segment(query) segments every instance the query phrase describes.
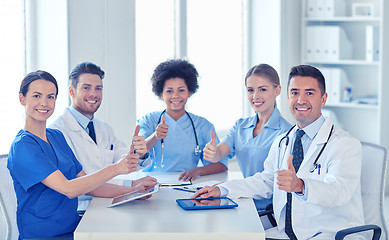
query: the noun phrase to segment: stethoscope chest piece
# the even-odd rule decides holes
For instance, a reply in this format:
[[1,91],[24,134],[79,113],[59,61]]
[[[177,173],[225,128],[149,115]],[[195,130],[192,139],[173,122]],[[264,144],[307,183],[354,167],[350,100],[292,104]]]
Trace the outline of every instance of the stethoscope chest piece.
[[201,155],[202,151],[198,145],[195,147],[195,148],[194,152],[196,156],[197,156]]

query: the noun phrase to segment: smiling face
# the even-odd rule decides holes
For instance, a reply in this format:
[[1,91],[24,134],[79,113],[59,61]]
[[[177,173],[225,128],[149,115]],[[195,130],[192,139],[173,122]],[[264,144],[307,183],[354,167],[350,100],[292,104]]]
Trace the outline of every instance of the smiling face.
[[26,121],[46,122],[46,120],[52,115],[53,111],[54,113],[56,96],[57,91],[55,85],[51,82],[43,79],[39,79],[34,81],[29,84],[28,90],[25,96],[21,93],[19,95],[19,99],[22,105],[25,106],[26,116]]
[[94,114],[98,109],[101,103],[102,99],[102,91],[103,87],[101,78],[96,74],[83,73],[79,76],[79,80],[77,84],[77,89],[72,86],[69,87],[69,92],[72,99],[72,103],[74,108],[82,114],[92,120]]
[[272,113],[274,109],[276,97],[280,94],[281,88],[280,86],[275,86],[266,78],[262,76],[251,75],[251,76],[247,78],[246,83],[247,96],[250,103],[255,112],[263,114]]
[[318,82],[315,78],[302,76],[294,76],[290,81],[288,91],[288,98],[290,111],[296,120],[299,128],[303,128],[313,122],[320,117],[321,113],[321,108],[325,105],[327,97],[327,93],[324,93],[321,97],[321,92],[319,88]]
[[187,101],[187,100],[191,95],[185,82],[184,79],[180,78],[172,78],[167,80],[166,79],[163,90],[160,96],[162,100],[166,103],[167,108],[166,112],[171,116],[173,115],[178,116],[182,116],[185,112],[185,105]]

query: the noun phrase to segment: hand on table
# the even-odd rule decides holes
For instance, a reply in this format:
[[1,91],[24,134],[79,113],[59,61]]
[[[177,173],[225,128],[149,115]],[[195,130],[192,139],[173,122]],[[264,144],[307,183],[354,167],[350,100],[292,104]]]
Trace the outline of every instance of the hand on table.
[[203,198],[220,197],[221,193],[219,188],[217,187],[205,186],[192,195],[191,198]]
[[187,181],[192,181],[196,179],[200,175],[199,173],[200,169],[196,167],[197,168],[195,168],[182,172],[178,180]]

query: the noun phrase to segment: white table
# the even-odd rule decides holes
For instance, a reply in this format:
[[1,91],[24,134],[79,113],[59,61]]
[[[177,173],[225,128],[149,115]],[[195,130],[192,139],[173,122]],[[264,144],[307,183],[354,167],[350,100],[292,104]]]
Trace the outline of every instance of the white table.
[[[124,239],[150,239],[157,240],[194,239],[198,240],[211,239],[257,239],[255,240],[265,239],[265,234],[252,199],[233,199],[238,203],[238,207],[234,209],[222,209],[206,210],[184,211],[174,200],[178,198],[189,198],[193,193],[174,190],[171,188],[163,187],[148,200],[136,200],[116,207],[110,208],[106,207],[112,199],[100,198],[94,198],[88,208],[74,234],[75,240],[97,239],[113,239],[117,240]],[[235,178],[241,178],[241,174],[237,172],[232,172],[228,173],[222,173],[200,177],[194,181],[194,184],[211,180],[217,180],[224,181]],[[129,179],[135,179],[144,176],[145,173],[137,172],[126,176]]]

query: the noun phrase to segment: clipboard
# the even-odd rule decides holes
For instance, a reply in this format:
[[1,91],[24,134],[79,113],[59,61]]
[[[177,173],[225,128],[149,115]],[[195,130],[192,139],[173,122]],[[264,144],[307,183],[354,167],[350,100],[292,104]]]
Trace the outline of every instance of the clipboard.
[[234,208],[238,207],[238,204],[229,198],[227,197],[218,197],[214,198],[200,198],[180,199],[176,199],[176,201],[180,207],[181,207],[185,210],[196,210],[217,209],[221,209]]

